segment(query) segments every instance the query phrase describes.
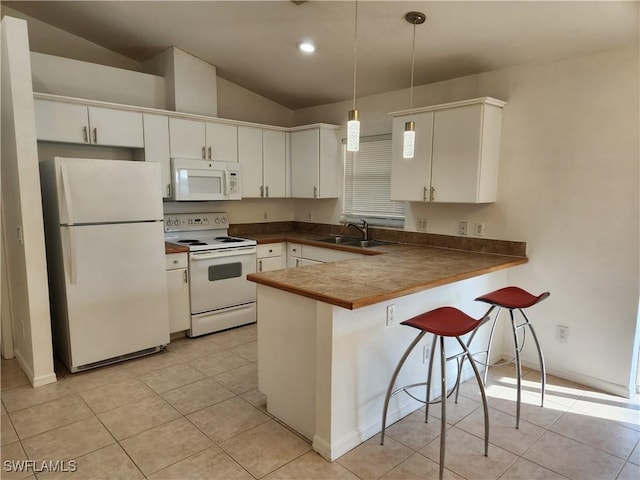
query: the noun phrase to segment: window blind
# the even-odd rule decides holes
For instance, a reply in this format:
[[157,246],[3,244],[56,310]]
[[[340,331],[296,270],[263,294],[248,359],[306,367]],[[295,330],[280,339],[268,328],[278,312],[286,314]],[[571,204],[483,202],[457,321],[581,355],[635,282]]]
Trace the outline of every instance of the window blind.
[[372,136],[360,138],[360,150],[356,152],[347,152],[346,146],[343,146],[343,156],[345,163],[344,194],[343,214],[345,217],[364,218],[371,223],[378,224],[395,225],[402,224],[404,220],[406,203],[401,201],[394,201],[390,200],[391,174],[391,160],[392,156],[391,135]]

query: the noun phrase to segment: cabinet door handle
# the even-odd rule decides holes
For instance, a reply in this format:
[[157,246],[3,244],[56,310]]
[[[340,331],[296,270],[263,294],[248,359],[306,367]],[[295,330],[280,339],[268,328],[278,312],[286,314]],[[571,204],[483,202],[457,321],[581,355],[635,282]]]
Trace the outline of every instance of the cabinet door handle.
[[423,201],[427,201],[428,200],[427,195],[427,188],[429,188],[425,186],[423,189]]
[[208,159],[211,160],[212,158],[212,148],[210,145],[208,148]]
[[97,128],[94,128],[93,131],[93,143],[96,144],[98,143],[97,138]]
[[202,148],[202,159],[206,159],[206,148],[204,145]]
[[264,186],[261,185],[260,188],[260,197],[264,197]]
[[258,272],[262,272],[263,267],[262,262],[262,260],[258,260]]
[[430,201],[435,201],[435,187],[431,187],[430,192]]
[[267,197],[268,199],[269,195],[269,187],[267,186],[265,186],[265,197]]
[[299,267],[300,259],[298,258],[296,258],[296,267]]
[[314,188],[313,198],[318,198],[318,189],[315,185]]
[[167,187],[167,197],[170,198],[172,197],[171,190],[171,184],[168,184]]
[[188,282],[188,274],[186,268],[183,272],[184,283],[187,284]]
[[88,131],[87,126],[85,126],[81,129],[83,130],[83,135],[84,141],[85,143],[89,143],[88,135]]

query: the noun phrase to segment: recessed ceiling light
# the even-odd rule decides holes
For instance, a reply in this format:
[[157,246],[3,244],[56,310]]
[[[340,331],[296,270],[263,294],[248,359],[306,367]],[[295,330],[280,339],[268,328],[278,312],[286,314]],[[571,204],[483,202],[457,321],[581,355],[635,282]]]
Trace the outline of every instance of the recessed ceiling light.
[[299,50],[305,53],[313,53],[315,50],[315,46],[310,42],[308,41],[298,42],[297,46]]

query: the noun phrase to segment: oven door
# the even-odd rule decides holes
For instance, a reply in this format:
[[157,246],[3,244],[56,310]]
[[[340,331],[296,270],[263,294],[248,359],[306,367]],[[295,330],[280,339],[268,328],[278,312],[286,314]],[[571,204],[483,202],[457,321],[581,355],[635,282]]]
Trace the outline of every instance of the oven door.
[[216,250],[190,253],[189,271],[190,281],[191,313],[196,314],[243,304],[256,301],[256,284],[247,280],[245,275],[256,272],[256,246],[232,249]]

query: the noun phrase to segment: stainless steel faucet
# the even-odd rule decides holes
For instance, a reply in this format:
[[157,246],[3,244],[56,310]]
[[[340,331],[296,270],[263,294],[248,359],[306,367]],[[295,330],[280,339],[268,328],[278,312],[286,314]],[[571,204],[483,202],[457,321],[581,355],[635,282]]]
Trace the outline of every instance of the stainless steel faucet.
[[353,227],[359,230],[363,235],[362,241],[367,241],[369,237],[368,224],[365,220],[361,220],[363,224],[359,225],[354,223],[347,223],[346,222],[345,227]]

